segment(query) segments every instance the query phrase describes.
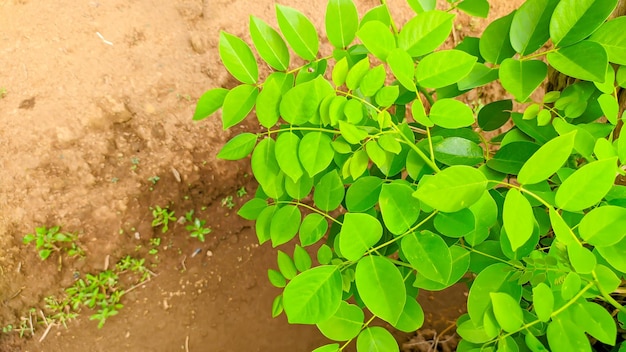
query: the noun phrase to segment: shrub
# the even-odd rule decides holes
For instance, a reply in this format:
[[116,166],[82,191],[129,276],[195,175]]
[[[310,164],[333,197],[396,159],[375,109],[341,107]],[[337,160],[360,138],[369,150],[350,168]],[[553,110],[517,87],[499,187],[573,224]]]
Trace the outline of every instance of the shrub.
[[[397,343],[386,329],[371,326],[365,310],[399,330],[409,332],[420,328],[425,316],[416,298],[419,289],[439,291],[467,277],[472,281],[467,301],[468,313],[458,317],[459,351],[546,351],[590,351],[598,346],[619,344],[617,326],[626,323],[623,280],[626,270],[626,187],[615,183],[626,162],[626,137],[620,130],[618,91],[626,82],[626,17],[607,20],[618,0],[529,0],[513,13],[489,23],[480,38],[466,37],[452,49],[438,49],[452,33],[455,12],[435,10],[435,0],[408,0],[416,15],[399,29],[384,1],[360,18],[352,0],[329,0],[326,12],[326,34],[335,51],[320,58],[318,32],[302,13],[288,6],[275,6],[280,33],[259,18],[250,17],[250,34],[258,56],[274,70],[264,81],[259,80],[257,57],[242,39],[221,31],[218,51],[225,67],[241,84],[231,89],[211,88],[199,100],[193,120],[200,120],[221,109],[224,130],[241,123],[253,111],[264,132],[239,134],[227,142],[217,157],[233,161],[251,154],[251,169],[260,186],[255,196],[238,211],[243,218],[255,220],[258,242],[278,247],[300,237],[292,255],[278,250],[278,269],[267,272],[272,284],[285,290],[273,303],[273,315],[284,313],[292,324],[315,324],[326,337],[338,342],[319,347],[316,351],[340,351],[355,338],[358,351],[398,351]],[[513,97],[491,102],[476,112],[455,98],[495,80]],[[550,67],[575,79],[561,91],[542,92],[538,89],[546,79]],[[485,18],[490,6],[485,0],[447,1],[447,7]],[[315,265],[304,247],[319,244]],[[294,68],[289,48],[306,63]]]

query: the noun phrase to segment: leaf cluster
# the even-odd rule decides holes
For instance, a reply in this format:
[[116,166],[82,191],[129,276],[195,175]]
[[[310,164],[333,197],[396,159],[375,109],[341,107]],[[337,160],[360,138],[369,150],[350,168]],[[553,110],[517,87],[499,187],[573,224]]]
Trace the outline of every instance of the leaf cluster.
[[[407,0],[416,15],[399,29],[384,1],[360,17],[352,0],[329,0],[325,17],[326,38],[335,49],[329,57],[319,56],[320,36],[310,20],[293,8],[276,5],[278,31],[257,17],[250,18],[250,33],[257,56],[245,41],[227,32],[220,32],[219,54],[225,67],[241,84],[231,89],[213,88],[200,97],[193,120],[203,119],[220,110],[224,130],[237,125],[253,112],[264,133],[238,133],[221,150],[217,157],[233,161],[250,155],[253,174],[260,186],[254,198],[239,209],[240,216],[254,221],[259,242],[281,247],[298,237],[294,252],[278,250],[278,270],[267,271],[271,284],[284,289],[272,305],[273,316],[284,312],[291,324],[315,324],[333,343],[317,348],[316,352],[339,352],[354,338],[358,351],[399,351],[398,345],[386,329],[370,326],[369,313],[401,331],[414,331],[423,325],[424,313],[416,298],[420,289],[440,291],[467,277],[472,277],[466,313],[457,320],[457,332],[462,338],[457,351],[590,351],[599,344],[618,346],[617,321],[625,322],[623,279],[626,275],[626,187],[616,183],[616,176],[626,174],[626,133],[622,133],[618,92],[626,86],[626,24],[626,16],[608,20],[618,0],[527,0],[520,8],[488,24],[481,37],[467,37],[450,49],[440,49],[453,30],[456,8],[473,16],[486,17],[490,7],[486,0],[447,1],[448,11],[438,10],[435,0]],[[499,84],[514,98],[490,102],[476,112],[456,98],[492,82]],[[562,90],[541,94],[539,89],[550,68],[576,79]],[[265,80],[260,80],[257,57],[274,69]],[[292,52],[307,63],[293,68]],[[316,244],[318,249],[315,262],[306,247]]]

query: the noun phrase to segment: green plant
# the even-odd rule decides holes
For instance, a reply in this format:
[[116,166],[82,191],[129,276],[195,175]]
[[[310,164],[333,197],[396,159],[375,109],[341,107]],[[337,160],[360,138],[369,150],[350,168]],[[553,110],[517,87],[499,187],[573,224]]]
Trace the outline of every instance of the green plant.
[[[199,100],[193,119],[200,120],[221,109],[224,130],[241,123],[256,105],[256,117],[264,133],[240,133],[226,143],[217,157],[233,161],[251,154],[252,171],[260,186],[255,196],[237,212],[246,219],[255,220],[259,242],[280,246],[300,236],[293,254],[278,250],[278,269],[267,272],[272,284],[285,289],[273,303],[273,316],[284,311],[291,324],[315,324],[331,341],[356,341],[357,351],[398,351],[397,343],[386,329],[369,325],[377,317],[402,331],[413,331],[421,327],[425,315],[416,300],[419,289],[442,290],[467,276],[471,284],[467,303],[468,312],[457,319],[457,332],[462,338],[457,351],[556,351],[588,351],[623,344],[615,323],[626,324],[624,277],[626,273],[626,186],[614,183],[626,168],[626,133],[620,133],[618,90],[626,85],[626,17],[607,20],[618,0],[529,0],[513,13],[489,23],[480,38],[466,37],[453,49],[438,49],[451,34],[456,9],[485,18],[490,7],[486,0],[448,1],[448,11],[435,10],[435,0],[408,0],[417,15],[398,29],[384,1],[360,18],[352,0],[329,0],[326,12],[326,33],[335,50],[330,56],[320,57],[317,30],[297,9],[276,5],[280,33],[258,18],[250,17],[250,36],[260,58],[275,70],[260,82],[255,54],[242,39],[221,31],[218,51],[225,67],[241,84],[231,89],[211,88]],[[455,97],[497,81],[520,105],[507,98],[485,104],[477,113]],[[547,76],[549,67],[574,78],[563,90],[542,94],[538,89]],[[288,46],[307,63],[300,67],[292,67]],[[342,351],[348,344],[329,343],[315,351]],[[305,248],[319,242],[316,266]]]
[[235,205],[233,201],[233,196],[227,196],[221,200],[221,206],[223,207],[227,207],[228,209],[232,209]]
[[[72,233],[60,232],[60,226],[48,228],[44,226],[36,228],[35,234],[28,234],[24,236],[23,241],[24,244],[35,242],[36,247],[42,260],[46,260],[53,252],[61,253],[62,250],[67,253],[70,257],[77,256],[83,256],[84,254],[83,250],[77,245],[78,236]],[[59,263],[61,263],[61,256],[59,256]]]
[[168,232],[169,227],[169,223],[176,221],[175,212],[171,211],[167,208],[161,208],[160,206],[156,206],[152,211],[153,219],[152,223],[152,227],[162,226],[162,233]]
[[153,184],[151,185],[156,185],[159,180],[160,180],[160,177],[155,175],[156,176],[151,176],[151,177],[147,179]]
[[205,240],[205,235],[208,235],[212,231],[210,227],[205,227],[206,222],[205,220],[201,220],[196,217],[195,220],[193,217],[194,211],[192,210],[185,214],[185,219],[192,224],[186,226],[186,230],[190,232],[189,237],[196,238],[202,242],[206,241]]
[[3,87],[0,87],[0,99],[4,98],[7,94],[7,89]]
[[237,190],[237,196],[240,198],[248,194],[245,188],[245,187],[242,186],[242,187]]

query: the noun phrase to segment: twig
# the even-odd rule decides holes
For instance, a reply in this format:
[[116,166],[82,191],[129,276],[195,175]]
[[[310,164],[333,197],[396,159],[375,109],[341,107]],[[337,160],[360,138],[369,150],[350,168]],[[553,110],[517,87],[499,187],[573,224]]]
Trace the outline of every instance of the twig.
[[52,327],[57,324],[49,324],[39,340],[39,342],[42,342],[47,336]]
[[188,352],[189,352],[189,336],[186,336],[185,345],[185,351]]
[[112,46],[113,44],[113,43],[107,40],[98,32],[96,32],[97,35],[104,43]]
[[34,329],[32,321],[32,311],[29,311],[29,323],[31,334],[32,337],[34,334]]
[[40,308],[39,312],[42,317],[44,322],[46,325],[47,326],[51,325],[49,324],[47,319],[45,315],[41,309]]
[[187,257],[186,254],[183,258],[181,263],[183,267],[184,272],[185,271],[187,270],[185,264],[185,262]]
[[[133,286],[127,290],[124,291],[122,295],[124,295],[128,293],[145,284],[150,281],[152,280],[148,279],[146,280],[144,280],[144,281]],[[154,275],[156,275],[155,273]]]

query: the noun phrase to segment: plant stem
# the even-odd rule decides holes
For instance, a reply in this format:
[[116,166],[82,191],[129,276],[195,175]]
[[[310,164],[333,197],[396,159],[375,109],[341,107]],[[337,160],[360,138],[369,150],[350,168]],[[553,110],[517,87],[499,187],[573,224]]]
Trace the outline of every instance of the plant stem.
[[306,204],[300,202],[286,201],[275,201],[275,204],[284,204],[291,205],[300,206],[314,212],[319,214],[338,224],[339,225],[343,226],[343,223],[337,220],[331,216],[317,209]]
[[285,128],[282,128],[271,130],[268,129],[268,131],[261,134],[266,134],[269,136],[268,137],[275,133],[277,133],[285,131],[315,131],[327,133],[337,134],[341,134],[341,132],[337,130],[328,129],[312,127],[289,127]]
[[[434,105],[434,100],[432,97],[432,96],[424,87],[417,85],[417,88],[419,92],[423,94],[429,103],[431,107]],[[419,97],[419,94],[418,95]]]
[[596,270],[592,271],[592,275],[595,281],[594,283],[600,292],[603,298],[621,312],[625,314],[626,314],[626,308],[623,306],[618,302],[607,292],[606,292],[602,286],[599,281],[596,272],[594,271]]

